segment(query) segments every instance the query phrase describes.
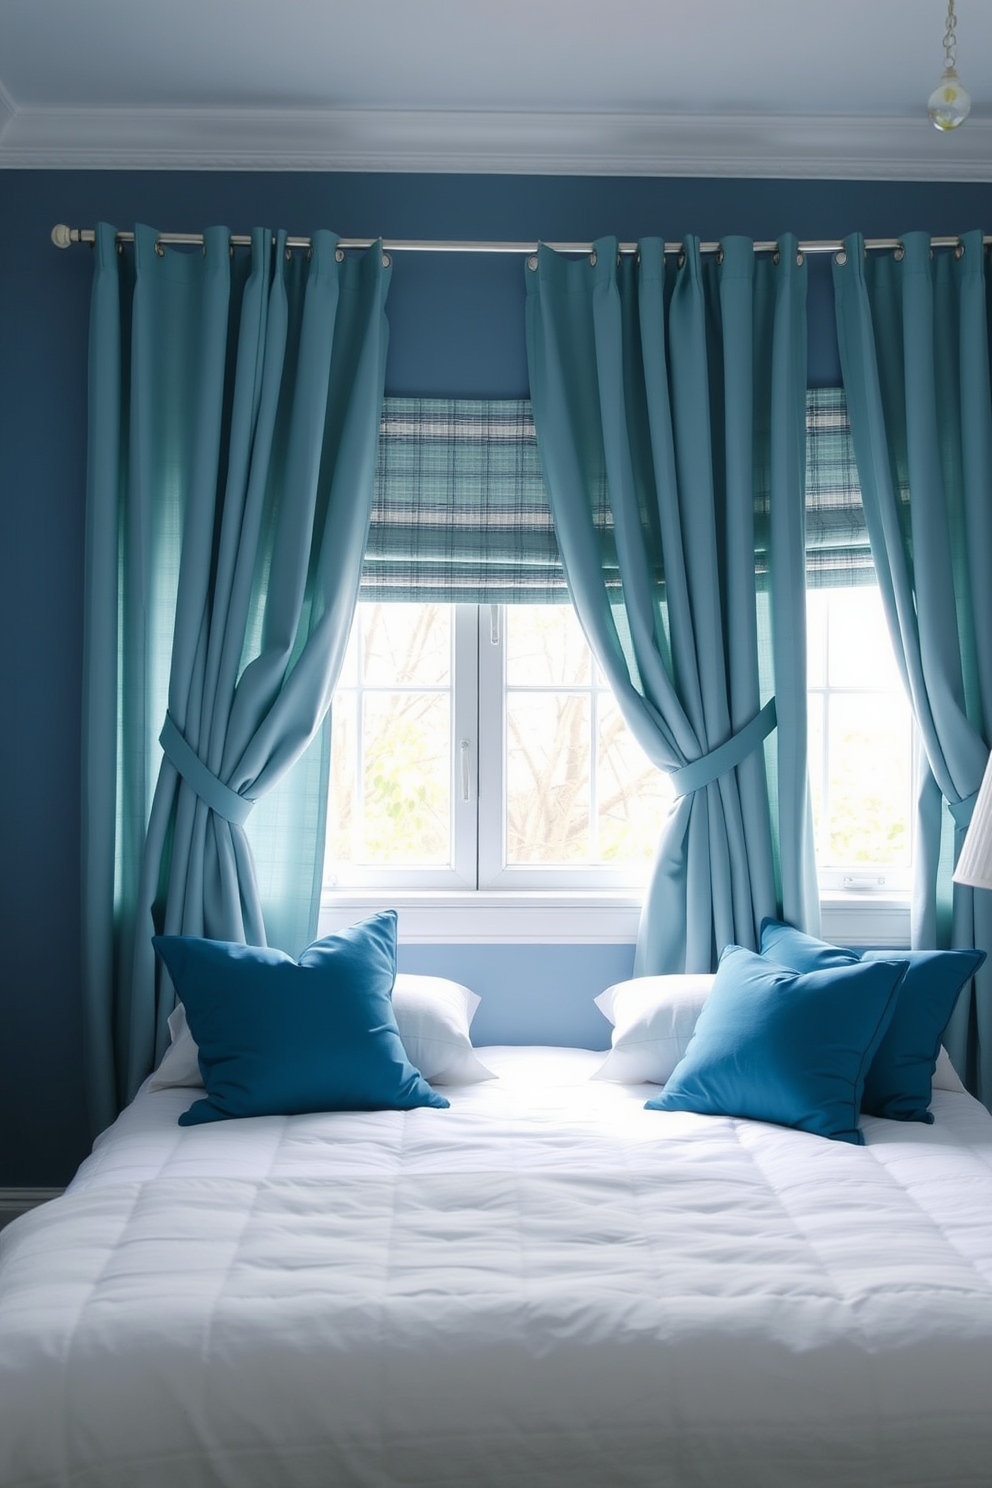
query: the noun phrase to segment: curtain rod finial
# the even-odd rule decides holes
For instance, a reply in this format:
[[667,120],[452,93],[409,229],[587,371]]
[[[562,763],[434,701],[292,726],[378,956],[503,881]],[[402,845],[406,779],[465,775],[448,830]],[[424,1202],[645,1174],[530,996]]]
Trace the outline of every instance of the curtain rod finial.
[[72,231],[66,224],[55,224],[51,231],[51,239],[55,246],[61,249],[65,249],[71,246],[73,239]]

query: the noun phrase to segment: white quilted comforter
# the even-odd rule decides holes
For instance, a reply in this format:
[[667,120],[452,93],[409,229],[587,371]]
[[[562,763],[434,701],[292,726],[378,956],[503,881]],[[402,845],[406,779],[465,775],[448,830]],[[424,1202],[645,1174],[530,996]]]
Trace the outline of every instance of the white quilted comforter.
[[14,1223],[0,1237],[0,1485],[4,1488],[618,1488],[985,1488],[992,1484],[992,1118],[970,1097],[935,1091],[933,1127],[866,1119],[864,1149],[757,1123],[642,1110],[649,1089],[589,1081],[602,1057],[582,1050],[484,1050],[499,1080],[449,1091],[451,1110],[257,1119],[181,1129],[174,1122],[195,1091],[145,1092],[102,1139],[65,1196]]

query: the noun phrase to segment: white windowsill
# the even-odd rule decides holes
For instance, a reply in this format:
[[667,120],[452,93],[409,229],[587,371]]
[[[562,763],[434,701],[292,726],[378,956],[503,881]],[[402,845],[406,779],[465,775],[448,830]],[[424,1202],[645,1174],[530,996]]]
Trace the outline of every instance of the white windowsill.
[[906,948],[910,943],[910,899],[908,894],[878,894],[830,891],[821,894],[821,936],[825,940],[843,945]]
[[641,897],[629,892],[579,891],[519,892],[382,890],[376,892],[338,891],[322,900],[319,929],[324,935],[344,927],[360,915],[387,907],[397,909],[400,942],[455,943],[631,943],[636,939]]
[[[332,933],[383,907],[397,909],[399,938],[402,943],[504,943],[626,944],[635,942],[640,914],[640,896],[629,891],[454,892],[438,891],[339,891],[323,898],[319,924],[320,934]],[[910,939],[908,896],[829,892],[821,896],[821,936],[826,940],[850,946],[907,947]]]

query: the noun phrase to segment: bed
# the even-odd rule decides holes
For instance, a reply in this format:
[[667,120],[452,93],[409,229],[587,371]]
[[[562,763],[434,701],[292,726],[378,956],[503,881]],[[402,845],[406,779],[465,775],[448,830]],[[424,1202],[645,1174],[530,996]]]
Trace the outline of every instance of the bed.
[[[859,1144],[758,1119],[646,1108],[659,1083],[604,1076],[604,1051],[504,1046],[467,1051],[475,1066],[442,1085],[448,1107],[270,1115],[179,1125],[197,1089],[152,1079],[96,1145],[64,1196],[21,1218],[0,1235],[0,1485],[11,1488],[483,1488],[510,1483],[543,1488],[987,1488],[992,1479],[992,1118],[941,1062],[931,1094],[932,1123],[861,1116]],[[666,1028],[684,1051],[691,1036],[677,1007]]]

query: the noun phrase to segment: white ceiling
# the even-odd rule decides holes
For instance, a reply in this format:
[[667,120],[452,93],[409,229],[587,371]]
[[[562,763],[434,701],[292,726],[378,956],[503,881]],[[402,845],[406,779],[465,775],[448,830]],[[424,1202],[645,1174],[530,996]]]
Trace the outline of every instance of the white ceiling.
[[959,73],[975,99],[971,118],[954,134],[940,135],[926,119],[926,99],[942,71],[945,0],[624,0],[294,0],[0,0],[0,166],[372,169],[992,179],[992,0],[957,0]]

